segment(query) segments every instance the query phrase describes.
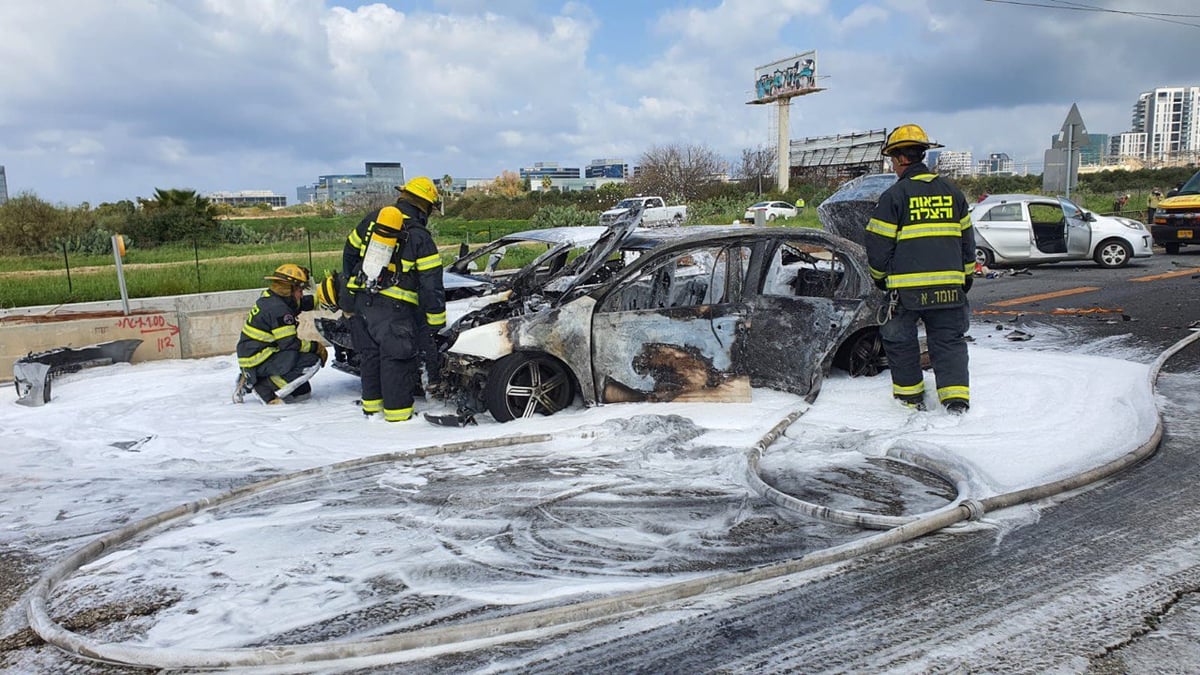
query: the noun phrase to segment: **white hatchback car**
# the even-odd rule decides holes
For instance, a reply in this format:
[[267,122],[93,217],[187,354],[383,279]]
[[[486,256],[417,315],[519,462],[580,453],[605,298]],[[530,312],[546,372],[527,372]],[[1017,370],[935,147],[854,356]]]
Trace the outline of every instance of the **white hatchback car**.
[[750,206],[746,211],[744,215],[744,220],[753,223],[755,219],[756,212],[764,212],[766,221],[773,221],[779,218],[785,219],[797,217],[801,212],[803,208],[803,204],[795,205],[787,202],[779,201],[763,201]]
[[971,207],[971,216],[976,235],[976,262],[986,266],[996,265],[1030,264],[1093,259],[1100,267],[1111,268],[1125,267],[1133,258],[1152,256],[1151,234],[1143,223],[1129,218],[1100,215],[1082,208],[1065,198],[1024,194],[1001,194],[989,196]]

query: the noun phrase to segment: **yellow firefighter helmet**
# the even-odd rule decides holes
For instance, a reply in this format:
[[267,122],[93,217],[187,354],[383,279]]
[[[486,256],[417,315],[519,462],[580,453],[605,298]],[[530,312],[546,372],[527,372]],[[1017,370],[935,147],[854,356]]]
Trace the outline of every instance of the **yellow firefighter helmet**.
[[436,187],[431,179],[425,176],[420,176],[410,180],[404,185],[396,188],[401,191],[409,193],[427,202],[432,206],[436,206],[440,201],[440,196]]
[[925,131],[919,126],[915,124],[904,124],[894,129],[888,136],[882,149],[882,154],[889,157],[897,150],[907,147],[919,147],[924,149],[944,147],[940,144],[930,141]]
[[291,263],[286,263],[276,268],[273,274],[263,277],[266,280],[285,283],[303,288],[307,288],[310,282],[311,276],[307,268]]

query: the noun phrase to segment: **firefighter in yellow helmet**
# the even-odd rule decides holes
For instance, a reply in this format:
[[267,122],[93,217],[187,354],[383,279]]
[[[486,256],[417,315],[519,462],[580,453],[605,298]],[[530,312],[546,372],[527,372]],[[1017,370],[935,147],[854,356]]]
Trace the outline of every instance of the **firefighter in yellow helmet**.
[[291,403],[307,400],[311,395],[311,386],[307,381],[327,362],[327,350],[321,342],[302,339],[298,335],[298,315],[314,308],[314,297],[303,292],[311,285],[311,274],[306,268],[290,263],[279,266],[271,275],[263,278],[270,282],[247,315],[236,348],[240,374],[233,400],[240,403],[251,390],[266,404]]
[[430,382],[439,380],[434,333],[445,325],[446,317],[441,256],[427,226],[428,216],[441,199],[431,179],[421,175],[396,188],[400,192],[395,204],[368,214],[348,236],[343,251],[343,269],[346,273],[346,293],[352,297],[341,302],[353,308],[349,321],[354,348],[358,354],[362,391],[362,412],[369,416],[380,414],[388,422],[408,421],[413,413],[414,393],[420,385],[418,365],[424,356]]
[[925,411],[924,383],[916,322],[924,322],[939,401],[950,414],[961,414],[969,409],[968,349],[964,336],[969,327],[969,308],[966,295],[973,281],[975,241],[967,201],[956,185],[929,170],[924,161],[926,150],[941,145],[931,142],[922,127],[909,123],[895,128],[888,136],[881,153],[890,158],[899,180],[881,195],[866,229],[865,241],[871,275],[877,287],[891,296],[889,317],[880,332],[891,372],[893,396],[906,406]]

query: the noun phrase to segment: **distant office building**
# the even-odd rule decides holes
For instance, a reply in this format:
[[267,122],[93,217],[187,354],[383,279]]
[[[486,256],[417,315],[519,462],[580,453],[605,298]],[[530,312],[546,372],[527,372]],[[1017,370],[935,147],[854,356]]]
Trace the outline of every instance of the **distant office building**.
[[977,173],[984,175],[1012,175],[1014,172],[1013,168],[1014,164],[1011,158],[1005,153],[991,153],[987,160],[979,160]]
[[936,160],[936,171],[947,176],[969,176],[974,174],[973,156],[970,151],[963,151],[941,150]]
[[[601,186],[611,183],[623,183],[625,178],[594,177],[590,178],[551,178],[548,190],[558,192],[573,192],[598,190]],[[530,180],[530,192],[536,192],[546,190],[542,180]]]
[[584,178],[602,178],[625,179],[629,177],[629,165],[622,160],[618,159],[593,159],[585,169]]
[[252,206],[265,203],[274,208],[281,208],[287,205],[286,195],[275,195],[272,191],[258,190],[244,190],[246,191],[228,192],[221,191],[209,193],[206,197],[212,204],[226,204],[239,207]]
[[1143,132],[1126,132],[1112,136],[1110,143],[1110,154],[1120,157],[1129,157],[1142,158],[1146,156],[1147,134]]
[[0,164],[0,206],[7,202],[8,198],[8,194],[5,167]]
[[398,162],[366,162],[364,174],[332,174],[318,176],[317,182],[312,185],[297,187],[297,198],[300,203],[341,203],[348,197],[364,192],[373,193],[389,193],[405,182],[403,166]]
[[541,181],[543,177],[549,177],[552,179],[576,179],[581,178],[581,170],[578,168],[566,168],[560,167],[558,163],[552,162],[537,162],[531,167],[521,168],[519,172],[521,179],[528,179],[531,183]]
[[1080,147],[1081,164],[1088,165],[1096,165],[1103,164],[1110,153],[1110,137],[1108,134],[1088,133],[1088,143]]
[[1161,162],[1200,153],[1200,86],[1183,87],[1161,87],[1141,94],[1133,107],[1130,132],[1145,134],[1144,148],[1138,156],[1150,161]]

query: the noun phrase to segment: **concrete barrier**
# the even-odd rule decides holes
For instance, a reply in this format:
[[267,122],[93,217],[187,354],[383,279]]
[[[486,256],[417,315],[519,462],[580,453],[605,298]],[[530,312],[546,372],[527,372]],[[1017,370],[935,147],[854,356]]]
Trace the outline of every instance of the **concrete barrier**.
[[[232,357],[246,314],[263,290],[254,289],[213,293],[133,299],[129,301],[129,314],[125,315],[120,301],[96,302],[0,310],[0,382],[13,381],[13,363],[27,354],[62,347],[79,348],[103,342],[125,339],[142,339],[143,343],[134,353],[131,363],[164,359],[199,358],[228,354]],[[332,316],[329,312],[318,311],[301,314],[299,334],[303,339],[318,340],[313,320],[319,316]]]

